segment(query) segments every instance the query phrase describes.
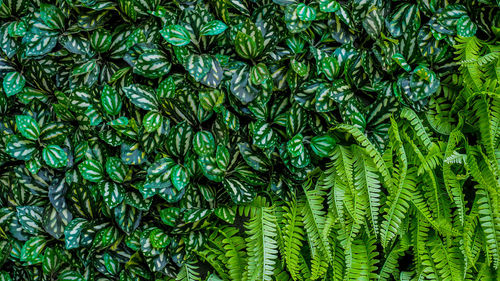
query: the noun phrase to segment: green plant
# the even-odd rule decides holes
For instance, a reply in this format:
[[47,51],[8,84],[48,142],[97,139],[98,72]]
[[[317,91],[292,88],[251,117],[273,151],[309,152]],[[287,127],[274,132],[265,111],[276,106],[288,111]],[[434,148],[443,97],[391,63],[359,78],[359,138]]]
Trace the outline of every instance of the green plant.
[[498,278],[500,223],[498,200],[498,124],[500,116],[498,93],[498,3],[489,0],[448,2],[345,1],[245,0],[174,1],[158,0],[0,0],[0,132],[0,276],[2,280],[216,280],[435,279],[453,280]]

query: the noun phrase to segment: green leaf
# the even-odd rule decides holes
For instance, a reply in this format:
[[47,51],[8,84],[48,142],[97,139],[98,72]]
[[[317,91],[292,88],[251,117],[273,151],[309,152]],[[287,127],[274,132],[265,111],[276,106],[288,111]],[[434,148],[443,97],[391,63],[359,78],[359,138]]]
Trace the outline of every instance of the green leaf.
[[258,51],[257,44],[253,38],[251,36],[239,31],[238,32],[235,39],[235,49],[236,51],[242,58],[249,59],[255,58],[258,54]]
[[32,140],[37,140],[40,135],[40,128],[36,120],[31,117],[32,116],[24,115],[16,115],[16,125],[20,133],[26,138]]
[[207,217],[212,213],[211,210],[206,209],[192,208],[183,213],[183,217],[184,221],[188,223],[192,223],[197,222]]
[[165,75],[169,72],[172,65],[168,58],[162,51],[155,49],[151,49],[143,52],[136,61],[134,68],[134,73],[136,73],[149,78],[157,78],[161,77]]
[[85,179],[92,182],[100,182],[102,179],[104,170],[101,163],[99,161],[92,159],[88,159],[79,164],[78,167],[79,170],[84,179]]
[[103,89],[101,95],[101,103],[104,109],[108,114],[113,115],[117,115],[120,111],[122,107],[122,101],[120,96],[116,90],[112,87],[106,84]]
[[333,0],[320,0],[319,3],[319,5],[320,11],[328,13],[336,12],[339,8],[340,5],[337,1]]
[[287,149],[290,154],[292,157],[296,157],[303,153],[304,153],[303,136],[300,134],[295,135],[292,139],[288,141],[287,145]]
[[227,25],[222,22],[218,20],[214,20],[203,24],[203,25],[200,31],[200,34],[205,36],[210,35],[218,35],[222,33],[227,29]]
[[416,4],[403,3],[392,15],[389,20],[387,27],[392,36],[397,37],[401,37],[405,33],[417,29],[420,25],[420,13],[418,8]]
[[31,57],[41,56],[46,54],[52,51],[52,50],[56,45],[58,41],[58,36],[43,35],[35,33],[29,33],[22,39],[28,42],[26,46],[25,53],[26,56]]
[[68,156],[67,154],[60,146],[56,145],[47,145],[43,150],[43,158],[46,163],[50,166],[56,168],[60,168],[66,166],[68,162]]
[[44,230],[53,237],[57,239],[61,238],[64,232],[64,228],[72,218],[72,214],[66,209],[59,211],[55,208],[51,206],[45,208],[42,219],[42,222]]
[[165,232],[160,229],[154,229],[150,234],[149,236],[151,243],[154,248],[162,249],[166,247],[170,244],[171,240],[171,239],[166,232]]
[[247,203],[253,200],[255,196],[254,190],[246,183],[240,181],[240,180],[233,178],[225,178],[223,184],[225,189],[229,194],[233,202],[237,204]]
[[185,122],[183,122],[178,124],[171,129],[167,138],[167,150],[173,155],[178,157],[183,156],[190,150],[192,143],[193,135],[193,131],[191,127]]
[[294,59],[291,62],[292,69],[300,76],[304,77],[305,76],[308,74],[308,69],[307,65],[302,62],[298,61]]
[[6,152],[12,157],[21,160],[30,160],[35,152],[36,148],[35,143],[32,142],[27,140],[20,140],[15,137],[8,142],[6,148]]
[[176,86],[174,80],[172,76],[169,76],[160,83],[157,90],[158,97],[163,98],[173,98],[175,94]]
[[90,41],[89,43],[88,39],[81,35],[69,35],[60,38],[59,43],[60,43],[70,52],[78,55],[89,56],[89,57],[92,55]]
[[370,36],[375,39],[379,38],[381,33],[384,26],[383,10],[382,12],[382,10],[375,7],[373,7],[367,14],[364,20],[363,21],[363,27]]
[[186,69],[197,82],[201,81],[210,72],[211,62],[212,61],[210,57],[205,55],[200,55],[192,54],[187,56],[183,64]]
[[122,186],[114,182],[103,182],[99,183],[98,188],[99,189],[104,201],[109,208],[113,208],[117,206],[124,200],[125,196],[125,191]]
[[253,101],[257,97],[258,91],[256,88],[250,85],[250,75],[248,66],[243,66],[234,73],[232,77],[230,87],[231,93],[237,97],[240,101],[246,104]]
[[230,224],[233,224],[236,216],[236,212],[235,212],[234,208],[230,208],[225,206],[223,207],[219,207],[214,210],[215,215],[224,221]]
[[100,29],[93,31],[90,38],[90,43],[93,49],[99,52],[104,52],[108,51],[111,46],[112,42],[112,37],[111,33],[107,30],[103,29]]
[[320,157],[325,157],[330,156],[330,154],[333,150],[336,144],[336,142],[334,138],[328,135],[324,135],[322,136],[315,136],[311,141],[311,149]]
[[252,84],[256,85],[260,85],[261,84],[269,78],[270,78],[270,74],[267,67],[264,63],[259,63],[251,68],[250,80]]
[[213,109],[218,106],[224,102],[224,94],[222,91],[215,89],[210,89],[212,90],[207,90],[199,91],[199,98],[200,104],[203,108],[204,109],[208,111]]
[[121,159],[125,164],[130,165],[139,165],[145,161],[147,160],[147,156],[145,152],[141,149],[140,148],[138,143],[132,144],[123,143],[121,146]]
[[457,35],[463,37],[471,37],[475,35],[477,30],[477,25],[473,22],[472,21],[468,15],[464,15],[458,20],[457,25]]
[[59,252],[60,248],[46,248],[43,255],[42,268],[44,273],[47,274],[53,274],[60,267],[62,262],[58,255],[60,251]]
[[65,239],[65,245],[66,249],[74,249],[79,247],[80,245],[80,237],[81,233],[84,229],[84,228],[88,223],[85,219],[81,218],[75,218],[66,226],[64,231]]
[[148,132],[152,132],[158,129],[161,125],[163,121],[163,116],[157,112],[151,111],[146,114],[143,120],[143,125],[147,133]]
[[277,140],[277,137],[269,124],[263,121],[258,121],[253,124],[253,144],[261,148],[269,148],[275,145]]
[[159,103],[156,95],[154,91],[151,87],[137,84],[133,84],[122,89],[125,94],[130,100],[133,104],[140,108],[147,110],[159,110]]
[[217,164],[220,169],[225,171],[227,168],[230,162],[230,155],[229,151],[226,147],[222,145],[218,145],[217,147],[216,154],[216,160]]
[[189,182],[189,176],[188,172],[186,168],[178,164],[172,168],[171,176],[171,180],[175,188],[180,191],[180,190],[184,189]]
[[65,21],[66,19],[62,11],[56,6],[42,3],[40,6],[40,14],[41,18],[47,26],[48,26],[52,29],[63,29],[65,26]]
[[52,122],[43,126],[40,134],[40,138],[41,142],[48,144],[62,144],[68,136],[70,133],[70,128],[67,124],[60,122]]
[[326,77],[330,80],[331,80],[335,79],[338,75],[340,71],[340,67],[338,62],[335,58],[331,57],[325,57],[320,61],[321,65],[321,69],[320,67],[321,72],[325,74]]
[[413,71],[410,77],[409,88],[410,86],[410,91],[405,91],[405,92],[410,100],[415,101],[421,100],[431,95],[437,91],[440,84],[440,82],[435,73],[425,66],[419,65]]
[[252,147],[247,143],[240,143],[238,144],[239,150],[240,152],[245,161],[249,166],[258,171],[264,172],[268,170],[270,168],[271,164],[269,161],[265,156],[258,152],[252,149]]
[[25,22],[23,21],[18,21],[16,22],[12,22],[8,27],[8,32],[11,37],[20,37],[26,35],[27,31],[27,27]]
[[302,3],[298,5],[296,9],[297,16],[298,16],[300,20],[305,21],[312,21],[316,19],[316,12],[314,8],[303,3]]
[[76,271],[68,270],[59,275],[57,280],[60,281],[83,281],[85,280],[82,275],[78,272]]
[[117,182],[122,183],[125,179],[127,175],[128,171],[127,166],[119,159],[121,158],[113,157],[108,157],[106,160],[105,168],[107,173],[111,179]]
[[215,140],[212,134],[208,131],[200,131],[195,134],[193,140],[193,148],[198,155],[201,156],[208,156],[214,153],[215,151]]
[[160,30],[161,35],[165,38],[166,41],[175,46],[183,46],[189,44],[191,40],[189,31],[184,27],[180,25],[170,25]]
[[180,209],[175,207],[168,207],[170,208],[162,209],[160,212],[161,220],[166,224],[170,226],[174,226],[176,225],[175,223],[180,214]]
[[32,238],[25,242],[21,250],[21,255],[20,260],[24,262],[28,262],[31,264],[41,263],[42,261],[42,252],[47,242],[44,237],[32,237]]
[[75,76],[83,74],[91,73],[97,66],[96,60],[91,60],[89,61],[79,65],[73,69],[72,74]]
[[43,232],[43,229],[41,225],[42,217],[44,209],[42,207],[34,206],[16,206],[17,213],[17,217],[20,223],[24,230],[31,234],[35,234],[38,232]]
[[26,81],[23,75],[18,72],[14,71],[6,74],[3,80],[3,89],[7,96],[12,96],[22,91],[25,85]]
[[129,234],[135,230],[138,226],[141,219],[141,211],[137,210],[138,209],[123,203],[114,208],[114,216],[116,224],[125,232]]
[[408,72],[411,71],[411,67],[407,62],[403,55],[399,53],[395,53],[392,57],[393,60],[406,71]]

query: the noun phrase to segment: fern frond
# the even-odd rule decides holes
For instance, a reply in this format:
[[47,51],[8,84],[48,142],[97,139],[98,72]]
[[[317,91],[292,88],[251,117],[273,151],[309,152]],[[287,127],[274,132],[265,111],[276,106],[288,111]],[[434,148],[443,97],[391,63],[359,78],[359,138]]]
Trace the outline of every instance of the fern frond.
[[422,122],[415,112],[409,108],[406,107],[402,109],[400,116],[405,119],[409,121],[411,126],[410,126],[415,132],[417,136],[422,143],[427,149],[428,150],[430,150],[433,143],[430,136]]
[[353,137],[358,143],[361,146],[365,149],[367,153],[373,160],[376,166],[384,181],[384,184],[390,188],[391,184],[391,180],[390,176],[389,171],[380,153],[376,148],[363,133],[357,128],[351,125],[345,124],[341,124],[336,127],[340,130],[348,133],[352,135]]
[[176,281],[201,281],[201,279],[199,275],[199,270],[197,266],[189,264],[190,263],[184,263],[186,264],[182,265],[180,270],[176,278]]
[[316,280],[319,278],[326,276],[326,273],[328,269],[328,261],[326,260],[326,256],[321,255],[317,255],[311,259],[311,275],[310,280]]
[[334,260],[332,264],[332,276],[331,280],[334,281],[338,281],[343,280],[343,279],[345,272],[345,258],[344,251],[340,245],[340,243],[335,243],[335,245],[333,248],[334,256]]
[[439,227],[427,203],[421,193],[420,190],[416,189],[413,192],[411,201],[415,207],[419,212],[422,216],[424,218],[431,224],[434,229],[439,230]]
[[224,252],[211,248],[205,247],[205,249],[201,251],[196,251],[196,253],[201,260],[206,262],[207,263],[221,276],[223,280],[230,280],[229,275],[226,273],[228,269],[224,266],[227,264],[222,261],[220,257],[224,257],[225,259]]
[[[443,171],[443,178],[446,189],[450,198],[454,204],[458,211],[458,217],[462,225],[464,224],[465,220],[465,204],[466,204],[463,192],[462,191],[462,186],[454,171],[452,170],[451,165],[456,162],[448,160],[454,155],[459,153],[455,149],[459,141],[464,138],[463,134],[458,131],[453,130],[450,134],[445,152],[442,171]],[[458,161],[458,164],[463,164],[466,160],[466,155],[460,154],[462,160]]]
[[471,267],[476,268],[476,263],[483,245],[483,236],[480,227],[477,227],[478,221],[478,215],[477,210],[478,208],[476,199],[473,205],[472,209],[469,215],[467,215],[463,230],[461,242],[461,249],[464,255],[464,259],[465,269],[467,270]]
[[[494,197],[498,196],[499,184],[496,178],[497,178],[490,169],[492,167],[486,163],[486,159],[481,152],[477,147],[467,147],[467,158],[466,167],[473,178],[477,182],[484,188],[486,188]],[[475,156],[478,155],[479,159]]]
[[500,52],[496,51],[498,52],[493,51],[495,52],[488,53],[480,57],[477,61],[477,63],[479,66],[483,66],[488,64],[500,58]]
[[272,207],[261,207],[250,220],[246,225],[246,232],[248,235],[247,241],[248,259],[248,280],[260,281],[261,280],[268,281],[272,280],[273,273],[275,268],[278,250],[277,251],[278,246],[276,240],[276,220]]
[[346,218],[345,233],[345,238],[348,238],[347,243],[350,243],[359,233],[366,220],[365,217],[367,206],[368,204],[366,199],[366,195],[364,195],[360,192],[353,194],[347,191],[344,198],[344,203],[346,206],[346,208],[349,212],[350,217]]
[[409,203],[411,199],[412,192],[415,188],[416,182],[415,178],[412,173],[408,173],[408,161],[406,158],[406,153],[404,149],[403,144],[399,136],[399,132],[395,119],[391,118],[390,138],[397,151],[397,153],[399,164],[395,164],[395,168],[393,172],[393,177],[394,189],[389,191],[389,196],[387,202],[388,206],[385,213],[380,233],[381,242],[385,249],[396,235],[409,207],[410,207]]
[[445,157],[443,162],[447,164],[464,164],[466,161],[466,154],[462,154],[457,152],[458,151],[451,151],[451,153],[449,156]]
[[[494,81],[497,86],[500,79],[500,49],[497,44],[495,45],[487,45],[489,53],[485,55],[479,60],[479,64],[481,67],[481,69],[485,75],[485,79],[492,81]],[[496,91],[491,91],[494,92]]]
[[[285,209],[288,201],[282,201],[281,198],[280,198],[276,200],[272,199],[274,208],[273,209],[277,224],[276,231],[277,229],[277,238],[278,250],[280,254],[281,252],[280,259],[280,265],[281,265],[285,268],[286,268],[285,264],[285,258],[283,254],[281,254],[285,252],[285,241],[283,231],[285,224],[285,214],[287,213]],[[291,195],[295,196],[295,194]]]
[[391,138],[394,139],[394,145],[397,145],[396,149],[398,153],[399,164],[395,165],[396,168],[393,173],[394,190],[390,191],[387,204],[388,204],[381,229],[381,239],[382,245],[385,249],[396,235],[409,207],[409,203],[416,185],[416,181],[414,173],[416,172],[414,169],[408,170],[406,154],[402,144],[396,124],[393,118],[391,118]]
[[500,245],[500,215],[497,209],[494,208],[496,204],[493,201],[490,194],[486,190],[482,189],[478,189],[476,192],[479,218],[479,221],[484,233],[485,237],[485,242],[487,250],[488,258],[492,262],[495,269],[498,269],[500,257],[499,249]]
[[332,163],[335,168],[336,175],[340,178],[340,180],[346,183],[348,188],[352,190],[354,189],[353,176],[353,158],[352,151],[347,147],[341,145],[337,145],[331,155]]
[[279,262],[274,271],[273,280],[278,281],[287,281],[292,280],[289,274],[286,270],[284,265],[280,262]]
[[333,162],[329,162],[327,165],[327,169],[321,173],[321,174],[317,181],[316,186],[319,189],[327,192],[331,190],[334,186],[336,175],[336,168]]
[[378,261],[377,257],[378,255],[375,244],[376,240],[372,237],[365,233],[359,238],[354,240],[351,246],[350,252],[347,254],[346,265],[347,270],[346,273],[346,280],[372,280],[377,278],[377,267],[376,265]]
[[301,280],[300,275],[299,258],[301,249],[303,245],[304,238],[304,234],[301,213],[300,215],[300,210],[295,198],[293,198],[284,208],[285,213],[284,215],[285,225],[283,229],[284,243],[284,255],[286,266],[291,275],[293,280]]
[[461,65],[459,69],[461,73],[464,80],[464,86],[472,93],[476,92],[481,89],[482,83],[482,73],[478,64],[476,63],[466,63],[476,61],[480,58],[482,45],[481,41],[475,37],[468,37],[466,38],[458,36],[456,40],[458,44],[454,46],[456,49],[455,53],[459,61],[464,61],[465,63]]
[[222,246],[225,250],[224,254],[228,260],[226,264],[225,264],[228,269],[228,272],[232,280],[244,280],[244,275],[245,269],[247,262],[247,258],[245,250],[246,245],[245,240],[239,235],[239,229],[232,227],[228,227],[219,230],[219,232],[223,238],[221,242]]
[[266,197],[262,196],[256,196],[256,197],[252,202],[245,204],[239,205],[237,209],[240,216],[249,217],[253,217],[258,212],[259,212],[261,207],[266,207],[270,205],[267,201]]
[[[435,175],[433,167],[427,162],[426,157],[422,153],[419,148],[410,138],[403,130],[401,133],[404,138],[406,143],[411,147],[416,156],[414,160],[416,163],[412,163],[418,167],[417,175],[420,176],[425,172],[424,182],[429,183],[429,188],[426,189],[426,195],[431,194],[427,197],[432,201],[429,205],[435,213],[439,216],[440,212],[439,195],[440,190],[438,186],[437,180]],[[417,159],[420,161],[416,161]]]
[[399,271],[397,268],[398,264],[398,260],[402,253],[402,252],[398,242],[390,251],[386,254],[385,259],[381,267],[378,275],[378,279],[379,281],[388,280],[392,280],[390,275],[395,276]]
[[312,274],[311,271],[311,270],[308,265],[309,261],[310,260],[306,260],[306,257],[301,253],[300,252],[299,259],[299,266],[298,270],[300,273],[299,277],[300,276],[304,280],[308,280],[310,279]]
[[428,252],[426,244],[428,240],[430,228],[430,224],[418,213],[413,219],[411,225],[410,223],[411,229],[411,240],[413,248],[414,258],[414,262],[417,266],[417,272],[423,272],[425,267],[424,262],[428,257]]
[[328,195],[328,202],[330,207],[329,209],[329,213],[335,214],[336,216],[339,220],[341,225],[345,225],[344,202],[346,187],[344,183],[341,181],[337,180],[335,181],[334,182],[335,186],[336,187],[331,189]]
[[412,173],[408,174],[399,174],[395,172],[396,176],[395,181],[397,185],[397,189],[394,194],[389,195],[388,200],[389,207],[386,210],[386,214],[382,223],[381,234],[382,246],[387,247],[390,241],[395,237],[401,223],[407,212],[412,195],[415,189],[416,183],[415,177]]
[[[440,280],[438,281],[445,280],[440,275],[438,266],[432,257],[432,255],[428,247],[425,247],[423,251],[420,254],[421,265],[420,272],[420,276],[425,278],[422,280]],[[447,279],[450,280],[452,279]]]
[[489,97],[485,94],[479,94],[475,96],[474,95],[472,104],[474,115],[473,122],[477,128],[478,126],[481,137],[481,142],[485,148],[490,163],[495,163],[494,168],[498,170],[496,161],[495,150],[495,136],[497,132],[498,128],[498,120],[492,120],[490,110]]
[[356,148],[354,152],[355,159],[354,170],[355,177],[354,182],[357,190],[362,190],[366,197],[369,205],[369,216],[372,227],[376,236],[379,234],[379,228],[378,221],[379,217],[380,201],[382,195],[380,182],[376,167],[372,160],[367,157],[363,150]]
[[304,227],[306,231],[313,259],[318,255],[326,255],[329,261],[332,261],[332,256],[329,243],[322,235],[325,224],[325,213],[323,210],[323,199],[326,197],[324,192],[316,189],[308,190],[304,186],[304,196],[300,203]]
[[470,281],[498,281],[498,271],[495,271],[484,262],[478,266],[478,268],[477,272],[468,272],[465,280]]
[[[490,117],[489,122],[490,120],[491,135],[493,138],[493,144],[496,149],[500,144],[500,98],[496,95],[492,95],[490,101]],[[497,155],[497,160],[499,160],[498,157]],[[499,64],[499,69],[500,67],[500,62]]]
[[462,280],[464,275],[464,270],[462,261],[460,257],[460,252],[458,247],[453,243],[448,243],[445,245],[442,240],[438,237],[435,238],[431,246],[431,257],[438,271],[439,277],[444,280]]

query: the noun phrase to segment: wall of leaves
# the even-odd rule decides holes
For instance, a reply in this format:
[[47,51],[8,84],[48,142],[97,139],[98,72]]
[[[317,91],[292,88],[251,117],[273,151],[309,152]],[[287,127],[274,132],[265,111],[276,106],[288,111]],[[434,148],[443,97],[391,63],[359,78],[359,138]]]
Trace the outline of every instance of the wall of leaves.
[[211,280],[499,280],[500,255],[500,44],[499,0],[203,0],[0,0],[0,280],[119,280]]

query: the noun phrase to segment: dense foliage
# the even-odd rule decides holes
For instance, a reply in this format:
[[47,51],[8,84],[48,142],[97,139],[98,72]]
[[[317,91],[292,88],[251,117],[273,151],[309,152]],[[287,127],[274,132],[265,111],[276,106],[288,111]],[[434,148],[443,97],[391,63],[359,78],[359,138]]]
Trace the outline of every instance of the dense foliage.
[[498,280],[500,261],[500,48],[500,2],[491,0],[336,1],[332,0],[2,0],[0,12],[0,280],[248,280]]

